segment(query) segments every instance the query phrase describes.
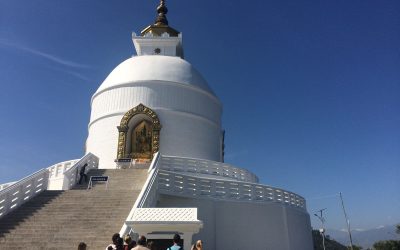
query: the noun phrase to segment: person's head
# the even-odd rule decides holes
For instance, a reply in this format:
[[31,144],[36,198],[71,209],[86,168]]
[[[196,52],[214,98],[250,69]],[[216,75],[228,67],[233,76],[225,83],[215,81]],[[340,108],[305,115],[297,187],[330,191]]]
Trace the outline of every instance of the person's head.
[[132,238],[128,235],[127,234],[124,238],[124,242],[128,245],[131,244],[132,240]]
[[177,244],[181,242],[180,241],[181,239],[179,234],[175,234],[173,238],[173,242]]
[[147,241],[146,237],[142,235],[143,236],[140,236],[137,242],[138,245],[146,246],[146,241]]
[[117,247],[117,249],[119,249],[123,248],[123,239],[122,238],[118,238],[118,240],[116,241],[118,241],[116,245]]
[[197,250],[197,248],[195,244],[193,244],[191,248],[191,250]]
[[78,250],[86,250],[87,246],[84,242],[80,242],[78,246]]
[[196,248],[200,250],[202,250],[202,246],[203,244],[201,240],[198,240],[196,243]]
[[113,233],[112,240],[113,244],[117,245],[119,241],[120,237],[119,233],[115,233],[114,235]]
[[82,166],[85,167],[89,165],[86,163]]

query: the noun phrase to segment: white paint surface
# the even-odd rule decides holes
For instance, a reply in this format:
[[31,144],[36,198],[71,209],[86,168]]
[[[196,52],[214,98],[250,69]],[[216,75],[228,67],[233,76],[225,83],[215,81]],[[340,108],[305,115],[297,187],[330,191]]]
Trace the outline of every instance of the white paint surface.
[[198,234],[193,235],[193,242],[199,239],[204,240],[204,249],[212,250],[235,249],[245,249],[294,250],[313,250],[311,234],[311,227],[308,213],[300,210],[275,203],[265,204],[246,202],[215,201],[204,199],[198,199],[182,198],[173,196],[161,195],[157,207],[198,207],[198,219],[203,222],[203,227]]
[[138,56],[129,59],[117,66],[106,79],[93,96],[91,117],[89,125],[89,133],[86,145],[86,150],[100,157],[99,168],[115,168],[115,161],[117,153],[118,133],[117,127],[125,113],[141,103],[155,111],[159,118],[162,126],[160,133],[160,154],[171,155],[221,161],[222,139],[221,117],[222,113],[222,106],[218,98],[214,95],[201,75],[187,62],[179,57],[161,56]]

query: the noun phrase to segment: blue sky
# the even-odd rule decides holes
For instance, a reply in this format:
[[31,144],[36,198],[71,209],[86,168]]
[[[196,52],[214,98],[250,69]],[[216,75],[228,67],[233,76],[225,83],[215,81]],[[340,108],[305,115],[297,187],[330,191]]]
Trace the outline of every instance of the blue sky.
[[[195,1],[171,1],[167,1],[169,24],[183,33],[185,56],[204,76],[224,105],[223,125],[226,130],[226,162],[251,170],[259,176],[262,183],[283,188],[303,195],[308,201],[308,209],[311,215],[319,209],[326,208],[326,223],[328,228],[344,229],[345,223],[337,194],[342,191],[352,228],[371,228],[400,222],[400,29],[400,1],[388,1],[267,1],[255,0],[250,2],[213,0]],[[37,170],[58,162],[82,157],[87,133],[91,96],[109,73],[121,62],[135,53],[131,40],[131,31],[138,33],[154,20],[157,1],[122,0],[118,1],[94,0],[49,1],[3,0],[0,4],[0,159],[0,183],[16,180]],[[318,223],[312,215],[313,226],[318,227]]]

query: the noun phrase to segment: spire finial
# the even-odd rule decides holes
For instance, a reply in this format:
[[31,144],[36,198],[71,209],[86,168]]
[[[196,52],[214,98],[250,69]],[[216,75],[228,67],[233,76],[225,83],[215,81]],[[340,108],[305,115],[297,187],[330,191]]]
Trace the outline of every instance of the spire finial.
[[154,36],[161,36],[165,33],[169,34],[169,36],[176,37],[179,35],[179,32],[168,25],[168,21],[166,15],[168,11],[168,9],[166,6],[166,1],[164,0],[160,0],[159,4],[157,7],[157,11],[158,15],[156,19],[154,24],[150,25],[143,30],[142,29],[141,35],[144,36],[147,34],[151,34]]
[[168,27],[168,21],[166,15],[168,12],[168,10],[165,4],[165,0],[160,0],[160,3],[157,8],[158,15],[155,21],[155,25],[167,25]]

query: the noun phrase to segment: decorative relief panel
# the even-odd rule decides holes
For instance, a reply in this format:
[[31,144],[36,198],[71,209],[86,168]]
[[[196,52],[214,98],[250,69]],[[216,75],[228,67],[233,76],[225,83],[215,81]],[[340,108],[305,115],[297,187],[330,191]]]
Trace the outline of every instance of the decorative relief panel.
[[[120,124],[117,128],[119,133],[118,140],[117,155],[117,159],[126,158],[139,158],[144,155],[146,155],[145,152],[127,152],[128,135],[129,131],[133,131],[134,135],[132,140],[138,140],[133,143],[143,143],[147,142],[152,144],[147,147],[143,146],[142,148],[146,148],[150,150],[150,160],[153,154],[159,151],[159,144],[161,125],[158,117],[156,113],[151,109],[147,107],[142,104],[140,104],[127,112],[122,118]],[[129,127],[129,122],[134,116],[140,114],[146,115],[149,119],[149,126],[143,127],[139,127],[140,131],[138,129],[139,124],[135,124],[136,127]],[[141,137],[145,140],[140,141]],[[151,131],[147,131],[148,127]]]
[[136,208],[132,216],[131,221],[137,221],[158,222],[198,222],[197,215],[197,208]]

